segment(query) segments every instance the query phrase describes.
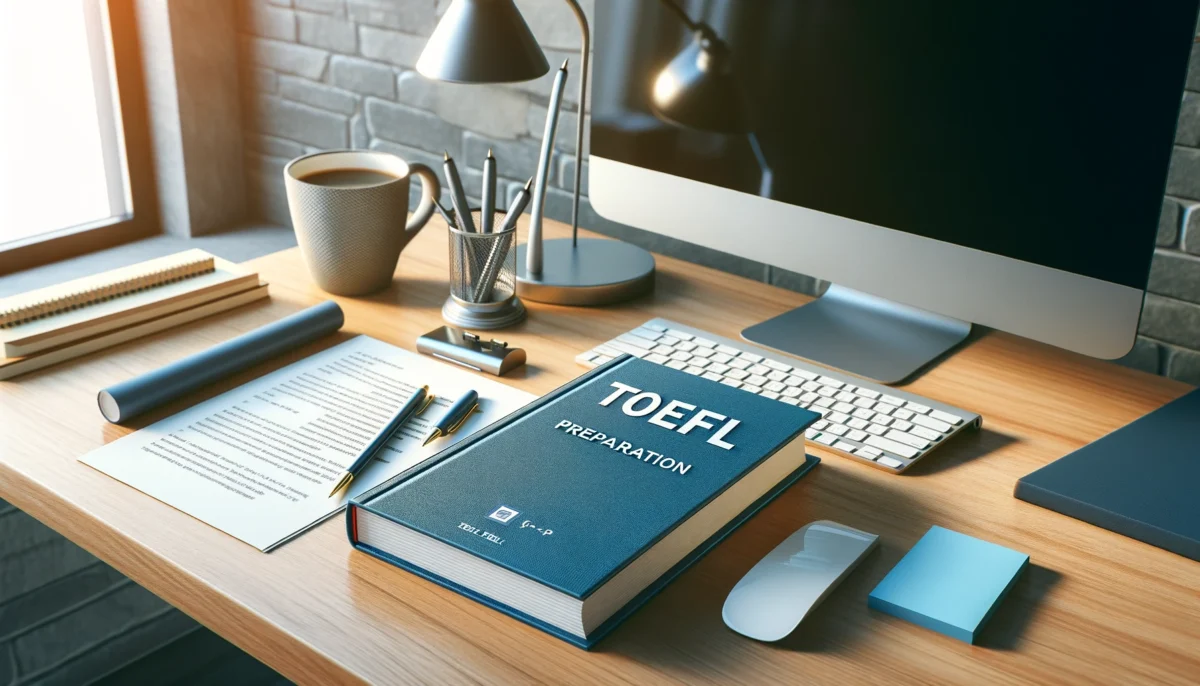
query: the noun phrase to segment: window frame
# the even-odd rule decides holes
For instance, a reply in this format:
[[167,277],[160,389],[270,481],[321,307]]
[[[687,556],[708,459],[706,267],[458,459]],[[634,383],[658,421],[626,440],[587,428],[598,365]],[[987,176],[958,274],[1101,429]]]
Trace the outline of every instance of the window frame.
[[[0,246],[0,276],[107,248],[160,233],[147,104],[143,79],[135,0],[98,0],[95,9],[107,8],[111,40],[112,76],[115,80],[115,111],[119,113],[116,123],[117,136],[105,136],[106,168],[113,171],[113,152],[119,161],[120,145],[124,144],[126,212],[122,215],[30,237]],[[96,25],[89,22],[89,31]]]

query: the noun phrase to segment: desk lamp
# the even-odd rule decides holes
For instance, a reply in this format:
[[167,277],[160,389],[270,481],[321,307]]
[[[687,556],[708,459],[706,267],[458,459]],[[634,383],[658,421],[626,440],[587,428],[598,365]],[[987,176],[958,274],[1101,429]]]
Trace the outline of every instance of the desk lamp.
[[[569,305],[601,305],[631,299],[653,288],[654,259],[646,250],[616,240],[578,239],[577,235],[588,62],[590,49],[590,34],[586,18],[576,0],[565,0],[576,16],[582,37],[571,239],[543,240],[541,212],[533,213],[527,243],[518,248],[517,293],[528,300]],[[503,83],[532,80],[548,72],[549,64],[513,0],[454,0],[439,22],[417,62],[417,71],[429,79],[458,83]]]

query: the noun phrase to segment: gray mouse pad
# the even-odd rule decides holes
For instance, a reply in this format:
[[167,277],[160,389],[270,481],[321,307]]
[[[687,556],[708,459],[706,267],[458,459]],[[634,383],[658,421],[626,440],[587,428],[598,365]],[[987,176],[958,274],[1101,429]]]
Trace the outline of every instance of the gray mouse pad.
[[1200,557],[1200,389],[1188,394],[1072,453],[1020,479],[1014,490],[1015,497],[1199,561]]

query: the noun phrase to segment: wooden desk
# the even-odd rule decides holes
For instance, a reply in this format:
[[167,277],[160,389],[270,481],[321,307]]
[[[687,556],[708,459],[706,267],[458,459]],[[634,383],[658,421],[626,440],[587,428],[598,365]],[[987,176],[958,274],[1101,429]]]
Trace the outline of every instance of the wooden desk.
[[[96,407],[96,390],[326,298],[309,280],[298,251],[290,249],[252,263],[271,284],[272,300],[0,385],[0,494],[296,682],[323,684],[361,680],[376,683],[538,682],[563,683],[971,682],[1002,681],[1146,683],[1200,680],[1200,564],[1012,498],[1016,479],[1183,393],[1185,385],[996,333],[985,335],[910,385],[908,390],[980,412],[985,430],[953,442],[901,477],[814,449],[824,463],[716,548],[605,639],[594,652],[585,652],[349,548],[340,517],[266,555],[75,461],[79,456],[130,431],[104,422]],[[534,392],[545,392],[580,373],[574,355],[653,316],[663,316],[736,338],[741,328],[800,304],[803,296],[660,256],[656,293],[636,303],[599,310],[530,305],[530,319],[503,337],[529,351],[530,367],[506,381]],[[1033,564],[993,619],[980,646],[970,646],[866,608],[866,595],[912,544],[934,523],[1028,552]],[[882,546],[790,638],[775,646],[756,643],[725,629],[719,613],[726,594],[741,575],[785,536],[809,521],[828,518],[883,535]],[[347,315],[344,337],[361,332],[412,350],[418,335],[439,325],[446,271],[445,231],[430,227],[403,254],[392,289],[365,299],[338,298]],[[199,401],[251,378],[244,375],[192,399]],[[335,342],[327,341],[291,356],[271,369]],[[184,407],[178,403],[147,418],[143,425]]]

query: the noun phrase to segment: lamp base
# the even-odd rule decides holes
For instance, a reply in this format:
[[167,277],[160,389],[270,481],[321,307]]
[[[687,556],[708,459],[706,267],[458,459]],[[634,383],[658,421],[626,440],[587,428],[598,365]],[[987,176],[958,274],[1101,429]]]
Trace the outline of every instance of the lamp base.
[[532,279],[526,271],[526,244],[519,245],[517,251],[517,295],[527,300],[554,304],[584,306],[597,306],[626,301],[649,292],[654,288],[655,259],[648,251],[620,241],[601,239],[579,239],[577,246],[573,246],[570,238],[544,241],[542,245],[543,259],[543,273]]

